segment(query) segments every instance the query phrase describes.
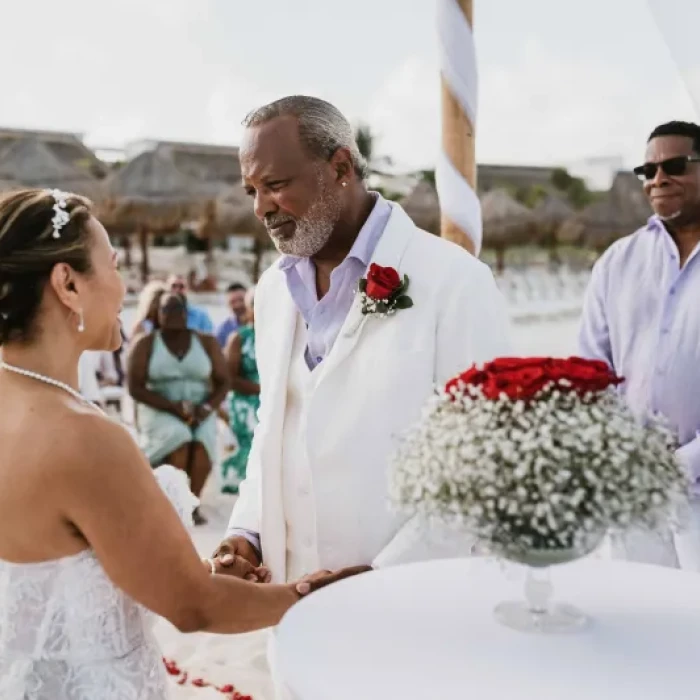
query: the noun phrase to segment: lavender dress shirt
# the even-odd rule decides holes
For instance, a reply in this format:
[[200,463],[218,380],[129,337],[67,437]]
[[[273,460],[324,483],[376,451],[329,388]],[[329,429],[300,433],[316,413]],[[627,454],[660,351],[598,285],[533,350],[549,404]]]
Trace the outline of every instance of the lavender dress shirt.
[[348,255],[339,266],[331,272],[329,291],[322,299],[318,300],[315,266],[311,259],[285,256],[280,263],[280,268],[285,273],[289,292],[307,327],[307,339],[306,360],[309,368],[313,369],[324,360],[330,352],[351,307],[360,278],[364,275],[391,213],[391,205],[376,192],[376,202]]
[[[377,200],[346,258],[331,274],[329,291],[322,299],[318,300],[315,265],[311,259],[288,256],[283,257],[278,265],[285,274],[289,292],[307,327],[307,345],[305,357],[308,366],[313,371],[329,354],[351,307],[360,278],[364,275],[391,214],[391,204],[378,193],[372,193]],[[234,528],[227,532],[228,537],[238,535],[244,536],[260,553],[261,549],[258,533]]]
[[686,468],[694,493],[700,496],[700,243],[681,269],[678,249],[659,218],[652,216],[644,228],[612,245],[594,266],[590,283],[585,297],[579,337],[579,351],[582,356],[606,361],[625,381],[620,388],[630,408],[639,415],[659,413],[666,417],[677,432],[680,448],[677,453]]

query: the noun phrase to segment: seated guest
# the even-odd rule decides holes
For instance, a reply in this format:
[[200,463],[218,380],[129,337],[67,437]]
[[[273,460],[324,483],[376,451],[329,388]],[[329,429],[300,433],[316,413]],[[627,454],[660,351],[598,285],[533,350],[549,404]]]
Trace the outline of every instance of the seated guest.
[[[192,492],[199,497],[207,479],[216,455],[216,412],[228,391],[227,370],[222,353],[213,336],[199,333],[187,328],[187,305],[183,296],[167,293],[161,299],[159,315],[160,329],[137,338],[130,352],[127,375],[130,395],[138,405],[138,418],[141,447],[152,466],[170,464],[186,472],[190,479]],[[206,521],[198,509],[192,514],[196,524],[202,524]]]

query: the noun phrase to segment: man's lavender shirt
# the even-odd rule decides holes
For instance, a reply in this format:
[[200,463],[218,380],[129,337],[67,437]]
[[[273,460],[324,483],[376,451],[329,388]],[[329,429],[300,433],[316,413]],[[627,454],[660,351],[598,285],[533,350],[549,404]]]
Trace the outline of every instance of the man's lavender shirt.
[[289,292],[307,327],[306,362],[312,370],[328,356],[352,305],[359,281],[366,271],[378,242],[385,228],[391,213],[391,206],[381,195],[375,194],[376,202],[346,258],[331,274],[329,291],[322,299],[318,299],[315,267],[311,259],[291,256],[285,256],[280,263],[280,268],[285,274]]
[[[290,295],[307,326],[307,345],[305,357],[308,366],[312,370],[328,356],[336,340],[351,307],[360,278],[364,275],[391,214],[391,204],[377,193],[372,193],[376,200],[375,205],[360,231],[349,253],[340,265],[331,272],[329,291],[322,299],[318,299],[315,267],[311,259],[284,255],[278,266],[285,274]],[[243,535],[261,552],[258,534],[232,527],[226,536]]]
[[679,251],[660,219],[653,215],[645,227],[613,244],[594,266],[590,283],[585,297],[579,339],[579,351],[582,356],[606,361],[624,380],[621,391],[632,410],[639,415],[659,413],[666,417],[676,431],[681,446],[678,453],[685,466],[695,494],[700,496],[700,243],[683,266],[679,267]]

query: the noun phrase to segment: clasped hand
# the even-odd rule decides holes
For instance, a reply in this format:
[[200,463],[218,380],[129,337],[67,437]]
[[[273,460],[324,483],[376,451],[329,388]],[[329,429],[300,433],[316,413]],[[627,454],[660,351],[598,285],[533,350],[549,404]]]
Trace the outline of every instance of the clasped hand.
[[[231,537],[226,540],[217,548],[211,560],[216,574],[230,575],[256,583],[271,583],[271,573],[267,567],[261,564],[256,549],[243,537]],[[295,589],[299,595],[306,595],[325,586],[351,576],[357,575],[371,570],[370,566],[353,566],[334,571],[324,570],[305,576],[294,583]]]

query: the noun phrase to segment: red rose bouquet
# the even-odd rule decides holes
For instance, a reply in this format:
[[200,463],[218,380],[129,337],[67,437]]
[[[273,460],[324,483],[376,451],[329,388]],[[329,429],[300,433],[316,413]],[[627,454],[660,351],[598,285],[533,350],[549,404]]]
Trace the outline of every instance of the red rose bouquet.
[[574,357],[566,359],[541,357],[503,358],[470,369],[453,379],[430,402],[420,423],[407,435],[392,461],[390,491],[394,506],[409,514],[421,514],[464,527],[490,548],[503,553],[540,550],[584,550],[594,534],[600,539],[608,529],[665,525],[683,499],[687,488],[682,468],[673,454],[673,434],[656,418],[642,422],[633,416],[614,387],[622,382],[605,363]]

